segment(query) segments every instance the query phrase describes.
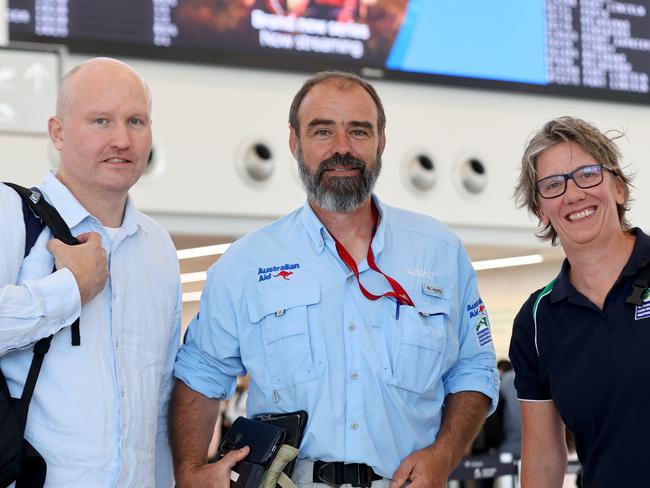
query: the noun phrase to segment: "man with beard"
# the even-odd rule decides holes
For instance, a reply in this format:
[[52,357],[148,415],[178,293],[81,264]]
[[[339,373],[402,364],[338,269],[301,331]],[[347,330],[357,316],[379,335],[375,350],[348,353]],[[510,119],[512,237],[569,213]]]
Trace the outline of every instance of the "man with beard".
[[219,400],[234,394],[237,376],[250,373],[248,416],[269,412],[308,411],[309,419],[293,478],[298,486],[347,486],[400,487],[408,481],[412,487],[445,487],[448,475],[468,449],[486,414],[495,407],[498,396],[498,379],[487,314],[478,293],[474,270],[458,239],[439,221],[385,205],[372,192],[381,167],[381,158],[385,145],[385,114],[375,88],[352,74],[325,71],[308,80],[295,96],[290,112],[290,147],[298,162],[307,197],[306,205],[274,223],[239,240],[209,271],[199,313],[190,325],[187,340],[177,357],[171,421],[176,479],[179,487],[218,486],[205,459]]

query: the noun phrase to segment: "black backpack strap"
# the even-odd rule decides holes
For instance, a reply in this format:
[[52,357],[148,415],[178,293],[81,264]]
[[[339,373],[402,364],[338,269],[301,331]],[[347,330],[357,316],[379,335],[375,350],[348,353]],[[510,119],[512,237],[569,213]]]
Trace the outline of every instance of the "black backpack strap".
[[26,423],[29,406],[43,361],[45,355],[49,350],[51,341],[53,336],[51,334],[50,336],[37,341],[34,347],[32,361],[20,400],[22,407],[19,411],[20,412],[21,432],[24,432]]
[[[35,226],[32,225],[28,227],[29,223],[28,214],[25,213],[25,204],[38,217],[42,220],[45,225],[49,228],[53,236],[68,245],[76,245],[80,242],[72,235],[68,226],[55,208],[47,202],[38,188],[29,189],[12,183],[5,182],[4,184],[13,189],[18,193],[22,200],[27,234],[25,255],[27,255],[35,242],[38,234],[34,238]],[[71,342],[74,347],[80,345],[79,319],[77,318],[71,326]],[[31,246],[27,247],[31,242]]]
[[35,244],[45,225],[44,221],[39,217],[30,209],[29,205],[25,199],[21,198],[24,222],[26,235],[24,256],[27,256]]
[[14,189],[29,206],[36,215],[41,218],[51,231],[53,236],[68,245],[76,245],[80,243],[71,233],[69,228],[57,210],[44,199],[39,189],[34,187],[30,189],[11,183],[4,182],[4,184]]
[[[3,442],[21,443],[12,445],[10,453],[13,457],[9,460],[9,464],[5,464],[8,458],[3,457],[3,476],[2,484],[15,480],[15,488],[42,488],[45,483],[47,467],[44,459],[24,437],[25,428],[30,404],[45,355],[48,352],[53,335],[40,339],[34,346],[32,360],[20,400],[11,398],[4,376],[0,370],[0,396],[6,401],[13,405],[11,415],[7,418],[2,418],[2,422],[8,422],[3,428],[3,435],[8,433],[9,437],[3,438]],[[23,215],[26,234],[24,256],[28,255],[37,240],[45,225],[45,219],[41,218],[40,205],[35,211],[33,206],[38,204],[38,200],[43,200],[39,191],[37,197],[31,190],[12,184],[7,184],[21,196]],[[59,216],[68,234],[71,232]],[[52,219],[48,218],[49,222],[54,222],[57,218]],[[78,331],[78,318],[75,322]]]
[[649,288],[650,278],[650,261],[643,261],[641,264],[634,280],[632,293],[626,298],[626,303],[637,305],[643,305],[643,301],[642,297],[645,290]]

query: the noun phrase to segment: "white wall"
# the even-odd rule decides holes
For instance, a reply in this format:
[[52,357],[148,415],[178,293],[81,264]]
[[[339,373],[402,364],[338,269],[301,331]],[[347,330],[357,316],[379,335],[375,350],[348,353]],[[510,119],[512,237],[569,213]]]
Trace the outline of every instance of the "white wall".
[[6,13],[8,5],[7,0],[0,0],[0,46],[5,45],[8,41],[8,26],[6,17]]
[[[533,228],[524,211],[516,211],[510,197],[524,143],[529,133],[550,118],[565,114],[577,115],[604,128],[624,129],[630,139],[621,141],[626,161],[637,173],[636,188],[643,189],[650,185],[650,171],[644,163],[650,151],[650,111],[648,107],[486,91],[378,81],[376,85],[386,107],[388,118],[388,144],[384,158],[384,171],[378,184],[378,192],[384,201],[436,216],[461,231],[461,235],[470,243],[534,244]],[[185,226],[185,230],[224,232],[219,228],[230,216],[253,222],[280,215],[302,203],[303,195],[288,146],[287,111],[292,97],[306,75],[300,75],[131,59],[132,63],[150,83],[154,94],[154,139],[158,153],[165,161],[160,173],[145,178],[133,192],[140,207],[162,218],[169,227]],[[38,181],[49,166],[47,141],[38,138],[0,135],[0,174],[1,178],[27,183]],[[235,170],[235,161],[241,145],[254,140],[266,141],[274,152],[278,168],[267,186],[256,187],[245,184]],[[403,158],[415,149],[425,150],[433,157],[439,172],[438,181],[432,191],[419,194],[403,185]],[[463,155],[473,155],[483,160],[489,172],[489,184],[481,196],[470,196],[459,191],[453,180],[454,163]],[[650,228],[648,192],[636,190],[632,221]],[[66,63],[68,69],[84,59],[73,55]]]

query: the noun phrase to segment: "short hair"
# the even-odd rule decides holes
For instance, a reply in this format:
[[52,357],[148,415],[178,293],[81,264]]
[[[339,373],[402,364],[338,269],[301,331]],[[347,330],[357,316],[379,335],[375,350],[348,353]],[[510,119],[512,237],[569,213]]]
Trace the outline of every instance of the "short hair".
[[61,118],[62,118],[65,111],[70,101],[71,96],[69,87],[70,79],[77,73],[82,69],[85,63],[76,66],[66,73],[60,82],[59,89],[57,94],[56,107],[56,115]]
[[[621,153],[614,141],[624,135],[619,131],[610,131],[603,133],[593,125],[578,118],[563,115],[548,122],[530,138],[522,157],[520,172],[514,193],[516,203],[519,208],[526,207],[529,213],[539,217],[540,206],[536,189],[536,165],[539,155],[548,149],[560,143],[567,142],[574,142],[581,145],[585,151],[606,168],[613,172],[623,185],[624,191],[624,203],[617,205],[617,211],[621,228],[625,231],[630,230],[631,226],[625,215],[629,208],[631,181],[631,176],[626,176],[622,171],[620,165]],[[551,240],[552,245],[557,245],[558,239],[557,233],[550,223],[543,226],[540,221],[540,229],[535,235],[542,240]]]
[[74,76],[88,66],[94,63],[101,62],[106,62],[119,64],[132,71],[142,82],[148,102],[149,108],[151,110],[152,96],[151,90],[148,84],[137,71],[136,71],[129,65],[117,59],[102,57],[93,58],[74,67],[64,75],[59,84],[56,103],[56,113],[57,117],[62,118],[72,97],[70,84]]
[[302,102],[311,89],[318,84],[332,80],[339,80],[347,84],[360,86],[368,93],[375,103],[377,111],[377,126],[379,132],[383,132],[386,125],[386,117],[382,102],[375,89],[372,85],[359,76],[352,73],[340,71],[323,71],[318,73],[306,80],[294,97],[289,112],[289,126],[294,129],[297,135],[299,135],[299,128],[298,111]]

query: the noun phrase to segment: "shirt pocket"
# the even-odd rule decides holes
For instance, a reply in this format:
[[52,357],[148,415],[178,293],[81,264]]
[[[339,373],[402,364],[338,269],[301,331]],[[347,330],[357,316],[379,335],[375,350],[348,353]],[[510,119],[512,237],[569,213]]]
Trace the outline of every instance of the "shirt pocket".
[[251,322],[260,327],[265,357],[265,366],[268,372],[273,389],[280,389],[298,385],[317,378],[319,374],[315,364],[310,332],[317,324],[309,323],[309,307],[320,303],[320,287],[316,284],[303,284],[298,287],[260,291],[248,301],[249,317]]
[[422,395],[433,394],[440,381],[440,373],[446,346],[446,330],[450,315],[450,308],[448,300],[441,298],[427,298],[425,302],[414,307],[400,306],[400,320],[392,320],[390,326],[398,328],[397,341],[393,351],[393,373],[389,383],[397,387]]

